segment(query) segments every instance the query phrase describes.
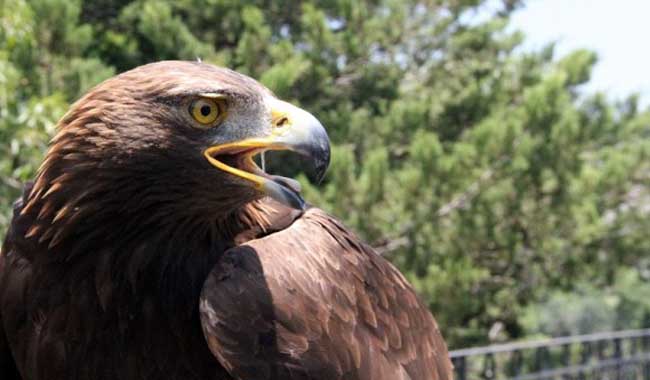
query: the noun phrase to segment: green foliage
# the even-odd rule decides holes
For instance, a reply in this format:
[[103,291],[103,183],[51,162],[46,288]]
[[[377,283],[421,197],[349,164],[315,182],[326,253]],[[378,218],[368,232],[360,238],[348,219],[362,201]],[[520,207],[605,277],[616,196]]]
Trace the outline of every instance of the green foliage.
[[[508,18],[520,1],[508,0],[482,23],[471,15],[488,12],[484,0],[460,1],[327,1],[323,2],[199,0],[4,0],[0,20],[0,179],[1,230],[7,228],[11,201],[18,196],[22,182],[33,176],[56,122],[70,103],[99,81],[140,64],[163,59],[201,59],[238,70],[258,78],[281,97],[313,111],[328,129],[334,145],[331,169],[320,188],[304,180],[306,198],[340,217],[404,271],[434,312],[452,348],[488,342],[490,328],[503,325],[505,338],[519,338],[526,334],[588,331],[589,327],[552,327],[563,319],[551,312],[553,304],[571,302],[588,293],[593,306],[575,306],[575,315],[586,315],[616,294],[617,307],[591,328],[634,327],[645,317],[645,300],[625,277],[642,267],[649,247],[647,216],[650,112],[639,110],[635,96],[615,104],[601,94],[580,97],[580,85],[586,83],[597,57],[589,51],[579,51],[555,59],[552,45],[533,54],[516,51],[524,36],[507,32]],[[534,321],[529,315],[547,310],[547,317]],[[632,282],[647,288],[647,278],[642,276]],[[630,320],[620,321],[621,310],[630,310]]]
[[527,331],[548,336],[560,336],[582,334],[598,331],[607,331],[637,328],[645,328],[650,318],[650,302],[647,296],[650,289],[646,272],[628,268],[621,268],[617,272],[612,284],[605,289],[599,288],[587,283],[577,283],[573,293],[559,292],[551,292],[542,302],[527,307],[523,315],[522,323]]

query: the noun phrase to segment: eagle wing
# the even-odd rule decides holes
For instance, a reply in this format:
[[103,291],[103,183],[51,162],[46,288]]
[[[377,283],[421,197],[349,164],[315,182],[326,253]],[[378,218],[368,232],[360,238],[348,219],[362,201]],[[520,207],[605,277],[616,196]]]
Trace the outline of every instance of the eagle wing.
[[[22,328],[27,321],[26,314],[26,306],[29,301],[25,299],[32,272],[31,264],[18,252],[28,247],[21,247],[17,237],[25,233],[29,225],[24,222],[17,222],[17,217],[22,209],[24,202],[32,187],[32,183],[27,183],[23,195],[14,205],[14,216],[13,221],[9,228],[0,253],[0,380],[21,380],[16,363],[16,359],[27,357],[30,353],[26,349],[27,344],[21,344],[21,349],[17,352],[12,352],[8,331],[23,332]],[[26,340],[30,338],[27,333],[18,333],[21,339]]]
[[432,316],[397,269],[362,242],[336,220],[322,211],[313,207],[286,229],[228,250],[211,272],[204,285],[200,302],[201,321],[206,339],[212,352],[235,379],[267,379],[432,380],[452,378],[452,368],[445,343]]

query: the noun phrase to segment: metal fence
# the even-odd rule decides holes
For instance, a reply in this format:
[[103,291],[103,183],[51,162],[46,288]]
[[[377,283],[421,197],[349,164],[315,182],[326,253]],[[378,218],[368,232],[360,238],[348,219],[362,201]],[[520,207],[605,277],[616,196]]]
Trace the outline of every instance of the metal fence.
[[650,380],[650,329],[641,329],[573,336],[527,342],[505,344],[451,351],[450,355],[455,365],[455,380],[486,380],[490,379],[541,380]]

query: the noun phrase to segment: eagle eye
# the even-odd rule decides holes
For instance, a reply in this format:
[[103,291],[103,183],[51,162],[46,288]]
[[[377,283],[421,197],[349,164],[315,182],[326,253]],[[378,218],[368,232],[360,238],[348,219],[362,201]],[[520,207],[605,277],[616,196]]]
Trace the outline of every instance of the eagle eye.
[[188,111],[189,111],[191,117],[198,123],[200,127],[212,127],[217,125],[225,117],[227,109],[227,104],[225,99],[198,98],[190,103]]

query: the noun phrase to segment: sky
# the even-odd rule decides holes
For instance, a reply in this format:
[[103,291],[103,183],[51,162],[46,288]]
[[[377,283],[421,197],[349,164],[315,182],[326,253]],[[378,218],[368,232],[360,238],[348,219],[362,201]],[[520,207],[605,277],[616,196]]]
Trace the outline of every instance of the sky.
[[646,106],[650,106],[650,0],[528,0],[527,5],[515,12],[511,20],[512,28],[522,31],[527,35],[523,49],[538,49],[552,41],[557,41],[556,52],[558,57],[578,48],[587,48],[598,53],[599,60],[592,74],[591,83],[584,87],[584,92],[606,91],[612,99],[621,99],[634,92],[641,94],[641,103]]

